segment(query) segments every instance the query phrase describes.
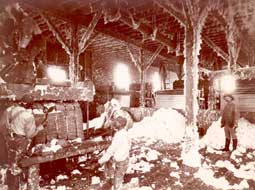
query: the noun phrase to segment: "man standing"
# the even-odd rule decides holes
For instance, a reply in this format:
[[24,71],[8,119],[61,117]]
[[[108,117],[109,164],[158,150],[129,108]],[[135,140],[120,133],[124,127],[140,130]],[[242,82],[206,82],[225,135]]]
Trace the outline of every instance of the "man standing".
[[8,165],[9,169],[7,173],[7,183],[10,190],[15,190],[19,189],[20,183],[20,179],[22,174],[22,170],[18,164],[20,160],[26,156],[29,147],[33,137],[35,137],[38,133],[40,131],[44,129],[42,125],[36,127],[35,123],[35,119],[31,111],[28,110],[18,104],[16,104],[7,108],[4,113],[1,119],[2,120],[1,125],[1,132],[6,144],[7,149]]
[[234,97],[230,94],[226,94],[225,96],[224,94],[224,99],[226,102],[226,104],[223,110],[222,115],[221,123],[221,127],[224,127],[225,137],[226,137],[225,142],[225,147],[221,150],[224,151],[229,151],[229,147],[231,138],[232,138],[233,144],[233,149],[234,151],[237,147],[237,141],[236,130],[235,132],[237,125],[238,115],[236,110],[236,106],[233,101],[234,99]]

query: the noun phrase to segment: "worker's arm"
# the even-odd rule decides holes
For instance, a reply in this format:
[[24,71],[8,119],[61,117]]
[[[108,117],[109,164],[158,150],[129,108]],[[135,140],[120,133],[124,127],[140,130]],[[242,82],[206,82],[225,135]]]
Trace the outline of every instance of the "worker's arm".
[[237,127],[238,126],[238,122],[240,115],[239,111],[239,107],[236,105],[234,106],[235,118],[235,122],[234,127]]
[[45,128],[42,125],[36,126],[35,121],[33,116],[29,117],[24,119],[25,130],[26,136],[28,139],[31,139],[36,136],[39,132],[43,130]]
[[119,141],[120,142],[119,136],[116,132],[115,136],[114,136],[111,144],[108,148],[104,154],[99,160],[98,162],[100,163],[98,164],[102,164],[108,161],[114,154],[117,148],[118,149],[120,145]]

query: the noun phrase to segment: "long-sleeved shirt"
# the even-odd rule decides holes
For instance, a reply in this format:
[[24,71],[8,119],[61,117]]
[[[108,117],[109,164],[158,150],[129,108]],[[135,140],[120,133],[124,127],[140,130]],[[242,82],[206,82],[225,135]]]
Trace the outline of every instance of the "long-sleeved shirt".
[[9,129],[11,133],[15,133],[16,135],[20,135],[29,138],[33,138],[37,133],[35,121],[33,114],[29,111],[22,107],[18,106],[11,106],[6,110],[7,122],[6,120]]
[[236,107],[234,103],[232,102],[230,102],[226,104],[223,110],[222,114],[221,125],[224,126],[234,127],[235,124],[238,118],[237,108]]
[[121,131],[116,132],[114,136],[111,144],[106,151],[104,155],[100,158],[99,163],[101,164],[107,162],[112,156],[113,158],[113,159],[119,162],[119,161],[123,161],[125,160],[129,157],[129,153],[131,146],[131,141],[128,134],[127,130],[123,129],[119,130]]

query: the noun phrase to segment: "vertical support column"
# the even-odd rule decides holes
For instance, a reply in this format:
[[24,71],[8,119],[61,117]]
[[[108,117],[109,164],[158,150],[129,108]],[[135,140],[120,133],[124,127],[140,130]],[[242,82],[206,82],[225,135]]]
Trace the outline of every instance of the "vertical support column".
[[[241,47],[241,42],[242,42],[237,28],[236,27],[234,19],[232,12],[233,11],[229,11],[229,16],[228,14],[227,20],[228,22],[226,35],[228,48],[229,59],[228,64],[228,69],[229,71],[233,69],[234,70],[238,69],[237,68],[237,61]],[[231,10],[230,6],[229,9]]]
[[85,68],[85,79],[89,79],[92,80],[92,64],[93,66],[92,57],[92,52],[90,51],[86,51],[85,54],[85,66],[84,64]]
[[206,7],[200,8],[198,10],[198,4],[192,4],[191,0],[187,0],[183,3],[186,16],[185,34],[184,51],[185,62],[184,60],[184,84],[185,106],[186,124],[185,137],[185,141],[182,152],[183,164],[193,167],[199,167],[201,164],[201,156],[198,151],[198,135],[196,125],[198,110],[198,102],[197,98],[198,94],[198,65],[199,61],[198,57],[202,42],[201,37],[201,33],[204,21],[207,15],[207,11]]
[[145,107],[145,72],[143,68],[142,67],[140,74],[140,81],[141,85],[140,94],[140,105],[141,107]]
[[192,26],[186,26],[185,33],[185,52],[184,73],[185,73],[184,80],[184,88],[185,104],[186,122],[186,126],[195,126],[196,124],[196,117],[198,110],[197,94],[198,92],[198,55],[200,47],[199,48],[201,39],[200,32],[197,28],[193,28]]
[[86,138],[90,137],[89,136],[89,129],[88,131],[89,127],[89,101],[86,101],[86,131],[87,129]]
[[228,51],[229,55],[228,68],[229,72],[231,69],[232,64],[235,68],[236,66],[234,62],[234,50],[235,52],[234,47],[233,38],[232,34],[233,36],[232,32],[228,32],[227,36],[228,35],[227,39]]
[[33,165],[29,167],[28,176],[28,185],[27,189],[30,190],[36,190],[40,189],[39,182],[40,182],[39,169],[39,164],[35,165]]
[[69,66],[69,76],[72,83],[73,84],[77,82],[79,78],[78,72],[79,58],[79,53],[77,37],[77,25],[73,25],[75,26],[72,26],[72,45]]
[[161,89],[165,90],[166,88],[166,80],[167,74],[166,70],[165,65],[161,63],[159,68],[160,78],[161,85]]
[[145,107],[145,72],[146,72],[145,68],[145,64],[143,58],[143,51],[141,48],[139,51],[139,59],[140,71],[139,69],[140,75],[140,81],[141,85],[140,92],[140,105],[141,107]]

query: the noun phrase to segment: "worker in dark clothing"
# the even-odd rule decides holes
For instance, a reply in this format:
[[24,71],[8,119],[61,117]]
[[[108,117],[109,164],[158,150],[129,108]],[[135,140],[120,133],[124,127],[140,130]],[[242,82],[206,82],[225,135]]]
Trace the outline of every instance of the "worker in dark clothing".
[[222,127],[224,127],[225,137],[226,137],[225,142],[225,147],[221,150],[224,151],[229,151],[229,147],[231,138],[232,138],[233,144],[233,149],[234,151],[237,147],[237,140],[236,131],[238,116],[236,106],[233,101],[234,99],[233,95],[227,94],[225,96],[224,94],[224,99],[226,102],[227,103],[224,108],[222,113],[221,126]]
[[206,74],[202,77],[204,78],[203,85],[204,90],[203,88],[204,92],[204,101],[205,99],[204,105],[205,109],[208,109],[209,106],[208,105],[209,91],[209,83],[208,76]]

